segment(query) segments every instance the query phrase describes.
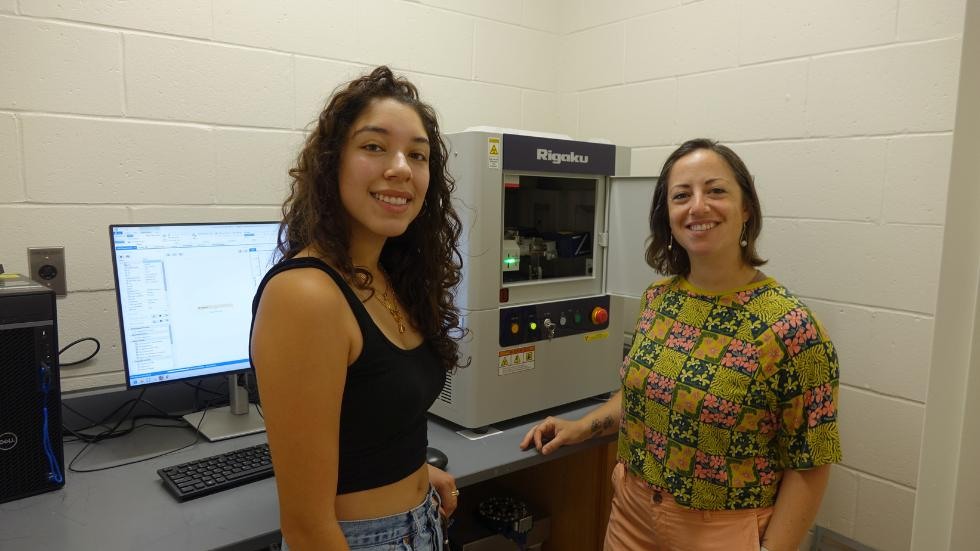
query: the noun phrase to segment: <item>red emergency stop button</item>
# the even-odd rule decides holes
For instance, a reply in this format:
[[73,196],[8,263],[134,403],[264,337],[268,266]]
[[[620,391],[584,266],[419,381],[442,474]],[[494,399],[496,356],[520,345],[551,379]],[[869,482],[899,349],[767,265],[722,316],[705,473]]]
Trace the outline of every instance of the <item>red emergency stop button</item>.
[[604,308],[596,306],[592,311],[591,316],[592,323],[595,325],[601,325],[605,324],[608,320],[608,311]]

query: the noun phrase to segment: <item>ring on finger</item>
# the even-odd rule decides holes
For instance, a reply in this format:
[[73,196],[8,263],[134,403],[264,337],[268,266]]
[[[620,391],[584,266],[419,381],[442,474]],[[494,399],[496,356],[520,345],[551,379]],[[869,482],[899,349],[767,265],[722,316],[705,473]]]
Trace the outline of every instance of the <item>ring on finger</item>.
[[450,493],[453,497],[457,497],[460,495],[460,491],[458,488],[454,488]]

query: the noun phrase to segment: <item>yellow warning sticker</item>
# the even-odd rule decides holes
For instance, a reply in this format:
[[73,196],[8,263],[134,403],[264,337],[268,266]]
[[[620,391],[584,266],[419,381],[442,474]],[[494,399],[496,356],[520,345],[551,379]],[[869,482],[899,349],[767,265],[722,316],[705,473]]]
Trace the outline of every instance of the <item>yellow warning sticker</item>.
[[524,347],[502,350],[498,352],[498,376],[501,376],[529,370],[534,368],[534,362],[535,346]]
[[585,334],[583,337],[586,342],[590,342],[594,340],[600,340],[608,338],[609,334],[608,331],[601,331],[601,332]]
[[488,169],[500,169],[500,153],[501,147],[500,138],[494,137],[488,137]]

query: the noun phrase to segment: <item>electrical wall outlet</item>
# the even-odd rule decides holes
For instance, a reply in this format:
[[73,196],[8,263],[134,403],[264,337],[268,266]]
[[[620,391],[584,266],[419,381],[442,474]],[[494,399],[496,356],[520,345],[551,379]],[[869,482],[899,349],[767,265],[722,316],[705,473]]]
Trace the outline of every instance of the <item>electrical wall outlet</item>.
[[51,289],[59,296],[67,296],[67,284],[64,253],[64,247],[28,247],[28,255],[30,276],[34,281]]

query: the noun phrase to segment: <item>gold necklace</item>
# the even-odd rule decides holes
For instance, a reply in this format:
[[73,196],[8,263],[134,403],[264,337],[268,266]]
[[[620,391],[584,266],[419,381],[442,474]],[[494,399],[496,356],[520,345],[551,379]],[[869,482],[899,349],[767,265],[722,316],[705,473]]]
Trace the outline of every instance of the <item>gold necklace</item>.
[[389,298],[389,287],[386,281],[386,286],[383,293],[379,295],[375,291],[375,295],[382,304],[388,311],[398,326],[398,332],[401,334],[405,333],[407,329],[399,308],[397,304]]

